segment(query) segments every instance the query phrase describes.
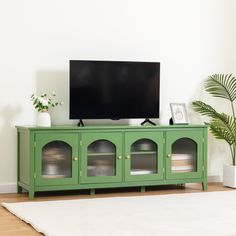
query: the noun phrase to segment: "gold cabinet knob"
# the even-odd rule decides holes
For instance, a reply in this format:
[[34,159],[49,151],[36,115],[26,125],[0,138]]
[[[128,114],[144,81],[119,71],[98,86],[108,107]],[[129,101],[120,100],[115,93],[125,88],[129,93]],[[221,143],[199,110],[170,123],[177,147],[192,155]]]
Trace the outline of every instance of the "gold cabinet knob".
[[130,159],[130,155],[128,155],[127,154],[126,159]]
[[78,161],[80,159],[78,157],[74,157],[73,159],[74,161]]
[[122,158],[122,156],[118,156],[117,159],[121,160]]
[[168,154],[167,157],[170,158],[171,158],[171,154]]

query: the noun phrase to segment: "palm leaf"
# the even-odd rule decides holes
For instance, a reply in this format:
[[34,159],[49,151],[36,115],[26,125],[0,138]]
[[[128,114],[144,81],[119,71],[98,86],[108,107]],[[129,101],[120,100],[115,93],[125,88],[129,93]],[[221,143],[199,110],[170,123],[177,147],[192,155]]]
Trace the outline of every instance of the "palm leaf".
[[219,113],[209,105],[203,102],[199,101],[193,101],[192,104],[193,109],[203,115],[211,117],[212,119],[209,125],[212,132],[214,136],[215,137],[219,139],[225,139],[231,145],[232,143],[236,143],[236,118],[235,118],[224,113]]
[[209,105],[201,101],[194,101],[193,103],[192,101],[192,106],[193,110],[203,115],[208,116],[212,118],[218,118],[220,115],[216,110]]
[[214,137],[218,139],[223,139],[230,145],[236,143],[236,118],[232,116],[227,115],[223,113],[221,115],[223,119],[221,119],[215,118],[211,120],[210,125],[210,129]]
[[[231,152],[233,163],[235,166],[236,152],[236,119],[235,115],[231,116],[224,113],[219,113],[213,108],[209,105],[203,102],[199,101],[193,101],[192,104],[193,110],[203,115],[210,117],[211,121],[206,125],[209,125],[212,133],[215,138],[225,140],[229,144]],[[205,84],[205,90],[215,97],[217,97],[229,100],[231,104],[233,114],[235,114],[234,109],[233,103],[236,98],[236,79],[230,74],[216,74],[209,76]]]
[[215,74],[210,76],[209,76],[205,83],[205,87],[206,91],[213,95],[215,97],[220,97],[228,100],[232,102],[236,99],[236,78],[230,74],[223,75],[225,74]]

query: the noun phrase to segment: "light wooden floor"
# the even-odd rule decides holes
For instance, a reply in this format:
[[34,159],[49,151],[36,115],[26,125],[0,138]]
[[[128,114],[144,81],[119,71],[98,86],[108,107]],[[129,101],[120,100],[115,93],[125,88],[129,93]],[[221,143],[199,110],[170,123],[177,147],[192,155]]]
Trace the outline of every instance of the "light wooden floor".
[[[141,193],[139,188],[112,189],[101,190],[97,190],[95,196],[90,196],[88,191],[80,191],[54,192],[40,193],[36,194],[35,201],[65,200],[74,199],[99,198],[99,197],[128,196],[153,195],[167,194],[186,193],[201,192],[202,190],[200,184],[186,184],[185,188],[175,185],[171,186],[167,186],[151,187],[147,188],[145,193]],[[0,236],[37,236],[42,235],[34,230],[31,226],[25,223],[10,213],[4,208],[0,205]],[[0,202],[19,202],[28,201],[28,197],[26,193],[21,194],[0,194]],[[209,183],[207,191],[236,191],[230,188],[223,187],[221,183]]]

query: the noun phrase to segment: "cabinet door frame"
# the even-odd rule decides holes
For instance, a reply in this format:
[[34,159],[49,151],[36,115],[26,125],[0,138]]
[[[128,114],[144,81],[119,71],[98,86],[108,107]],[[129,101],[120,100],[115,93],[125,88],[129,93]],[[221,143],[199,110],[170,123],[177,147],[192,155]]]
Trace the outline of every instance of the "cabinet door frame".
[[[78,159],[74,160],[75,157],[78,158],[78,154],[79,138],[78,134],[74,133],[67,133],[59,132],[61,133],[51,132],[43,132],[41,133],[36,133],[35,136],[35,141],[36,145],[35,150],[35,171],[36,175],[35,184],[37,186],[44,186],[67,185],[78,184],[79,180],[78,173],[79,166],[79,162]],[[47,179],[42,177],[42,148],[47,144],[54,141],[61,141],[66,143],[70,146],[71,146],[72,151],[71,162],[72,163],[71,170],[71,177],[61,178],[49,178]]]
[[[163,148],[164,142],[163,133],[162,131],[158,132],[148,131],[138,131],[136,132],[126,132],[125,135],[125,181],[129,182],[130,181],[141,181],[156,180],[160,180],[164,179],[163,164]],[[157,146],[157,173],[153,174],[136,175],[132,175],[130,174],[131,164],[131,158],[127,160],[127,156],[131,156],[131,145],[137,141],[143,139],[148,139],[154,142]]]
[[[203,135],[203,131],[201,130],[169,130],[171,131],[166,131],[166,151],[165,156],[166,170],[166,179],[184,179],[197,178],[201,178],[203,175],[203,168],[204,150]],[[197,168],[195,172],[174,173],[172,173],[171,168],[171,159],[168,155],[172,153],[172,144],[176,141],[183,138],[185,138],[193,140],[196,143],[197,147],[197,156],[196,158]]]
[[[80,179],[82,184],[95,183],[110,183],[121,182],[122,180],[122,172],[123,174],[122,165],[122,159],[117,158],[122,156],[122,132],[100,132],[102,133],[93,132],[87,133],[82,133],[81,136],[82,143],[81,152],[81,172]],[[114,144],[116,148],[115,159],[115,167],[116,167],[115,171],[116,175],[112,176],[88,176],[87,174],[88,152],[88,146],[94,142],[100,140],[105,140],[110,142]]]

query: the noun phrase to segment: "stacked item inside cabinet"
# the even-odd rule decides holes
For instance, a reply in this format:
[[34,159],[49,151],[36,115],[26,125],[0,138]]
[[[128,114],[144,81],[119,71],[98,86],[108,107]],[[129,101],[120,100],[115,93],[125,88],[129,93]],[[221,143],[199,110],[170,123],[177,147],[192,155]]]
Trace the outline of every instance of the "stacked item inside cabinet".
[[196,170],[196,165],[195,160],[197,159],[193,157],[195,156],[191,154],[182,153],[184,154],[172,154],[172,167],[171,169],[173,173],[191,172],[197,171]]

